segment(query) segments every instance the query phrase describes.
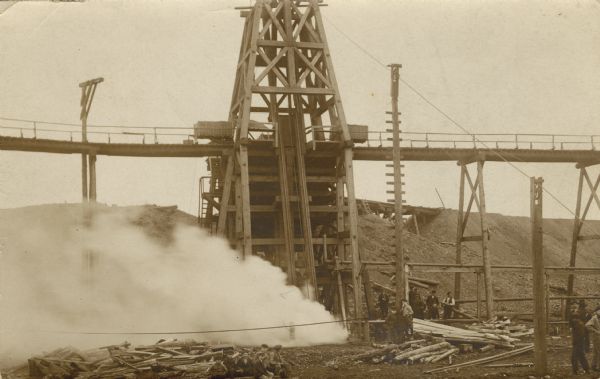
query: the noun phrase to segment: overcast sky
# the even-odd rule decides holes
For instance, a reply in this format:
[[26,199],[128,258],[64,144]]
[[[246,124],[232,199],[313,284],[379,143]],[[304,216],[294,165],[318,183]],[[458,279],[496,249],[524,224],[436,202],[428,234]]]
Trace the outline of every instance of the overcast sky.
[[[471,132],[567,133],[598,134],[600,115],[600,2],[593,1],[393,1],[330,0],[322,12],[348,122],[368,124],[372,130],[385,130],[385,111],[389,109],[389,72],[378,63],[402,63],[401,77]],[[248,0],[188,1],[90,1],[82,3],[20,2],[0,14],[0,116],[77,123],[79,114],[79,82],[102,75],[105,79],[97,91],[89,123],[131,125],[168,125],[190,127],[198,120],[225,120],[227,116],[243,23],[234,6],[251,4]],[[98,201],[118,205],[147,203],[174,205],[196,215],[199,177],[206,173],[203,159],[125,158],[98,157]],[[81,201],[80,156],[0,151],[0,208],[38,204]],[[406,163],[406,200],[413,205],[441,206],[434,188],[438,188],[446,207],[457,207],[459,170],[455,163]],[[489,212],[517,215],[529,215],[529,180],[507,164],[487,163],[484,178]],[[461,132],[457,128],[405,86],[401,86],[400,104],[404,131]],[[574,209],[578,173],[573,164],[521,164],[517,166],[529,175],[544,176],[545,186],[570,208]],[[385,200],[384,163],[356,162],[357,196]],[[571,218],[570,214],[549,198],[545,202],[545,216]],[[348,38],[368,51],[372,58],[355,46]]]

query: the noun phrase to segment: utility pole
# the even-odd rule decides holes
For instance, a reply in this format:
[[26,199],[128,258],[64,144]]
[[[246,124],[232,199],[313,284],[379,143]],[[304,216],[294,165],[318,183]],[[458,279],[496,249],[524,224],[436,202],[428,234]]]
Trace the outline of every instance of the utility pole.
[[[91,150],[89,156],[84,151],[82,154],[82,183],[83,223],[87,227],[91,226],[92,211],[89,205],[96,202],[96,153]],[[80,119],[82,123],[82,144],[87,144],[87,120],[96,89],[97,85],[105,80],[101,77],[78,84],[81,89],[81,99],[80,103],[81,107]],[[90,285],[93,281],[93,269],[95,258],[95,254],[93,250],[89,249],[84,249],[84,268],[88,275],[86,277]],[[89,184],[88,181],[88,172],[89,174]]]
[[393,159],[394,194],[395,224],[395,242],[396,264],[396,306],[399,313],[401,306],[401,300],[406,297],[406,291],[405,276],[406,276],[404,264],[404,256],[402,240],[403,222],[402,178],[403,176],[402,171],[400,143],[400,126],[398,106],[399,84],[400,77],[399,74],[400,64],[391,64],[391,89],[392,107]]
[[[83,202],[96,201],[96,154],[90,154],[89,159],[86,153],[82,153],[82,192]],[[79,86],[81,89],[81,99],[80,104],[81,108],[80,119],[82,123],[82,143],[84,144],[88,142],[87,137],[87,120],[96,89],[97,85],[105,80],[101,77],[80,83]],[[88,185],[88,166],[89,168],[89,188]]]
[[487,223],[487,215],[485,195],[483,180],[483,166],[485,162],[482,160],[477,160],[477,167],[478,172],[477,176],[479,199],[480,223],[481,229],[481,239],[483,262],[484,278],[486,298],[486,307],[488,320],[494,317],[494,297],[492,276],[491,261],[488,244],[490,237],[489,229]]
[[534,310],[534,331],[535,343],[534,347],[535,369],[537,376],[544,376],[547,372],[547,361],[546,357],[547,345],[546,341],[547,327],[546,292],[545,273],[543,257],[543,232],[542,199],[543,191],[542,187],[543,179],[531,177],[531,221],[532,243],[531,247],[532,253],[533,286]]

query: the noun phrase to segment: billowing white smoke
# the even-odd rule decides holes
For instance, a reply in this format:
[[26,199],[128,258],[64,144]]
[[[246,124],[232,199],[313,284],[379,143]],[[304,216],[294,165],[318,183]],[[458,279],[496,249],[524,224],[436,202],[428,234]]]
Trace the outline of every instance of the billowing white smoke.
[[[278,268],[259,258],[253,257],[243,260],[220,239],[212,237],[195,227],[177,225],[172,243],[165,245],[153,240],[139,227],[131,224],[131,215],[121,210],[104,211],[95,215],[90,229],[73,222],[64,225],[41,223],[29,225],[19,233],[5,239],[1,262],[0,355],[4,364],[31,354],[67,345],[85,348],[128,341],[134,343],[152,343],[161,338],[193,338],[197,340],[225,341],[248,345],[264,343],[271,344],[296,345],[343,342],[348,334],[339,324],[333,323],[295,328],[295,339],[291,340],[289,328],[196,335],[85,335],[54,332],[172,332],[237,329],[330,321],[335,321],[322,305],[305,299],[298,288],[285,284],[285,274]],[[87,266],[89,251],[92,256],[92,271]]]

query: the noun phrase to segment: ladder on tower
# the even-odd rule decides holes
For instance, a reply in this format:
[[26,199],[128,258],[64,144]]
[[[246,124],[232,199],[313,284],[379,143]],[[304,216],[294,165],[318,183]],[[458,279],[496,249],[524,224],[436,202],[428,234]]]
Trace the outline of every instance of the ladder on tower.
[[208,202],[205,196],[205,192],[206,194],[205,188],[209,186],[209,184],[211,177],[209,176],[204,176],[199,179],[200,196],[199,199],[198,222],[202,227],[206,227],[206,223],[208,208]]
[[208,159],[208,169],[211,173],[211,175],[201,177],[199,181],[199,202],[198,221],[201,227],[208,229],[211,234],[216,234],[216,229],[217,215],[215,215],[214,210],[219,203],[219,200],[222,194],[222,189],[220,185],[221,181],[219,178],[221,173],[221,159],[217,157],[212,157]]

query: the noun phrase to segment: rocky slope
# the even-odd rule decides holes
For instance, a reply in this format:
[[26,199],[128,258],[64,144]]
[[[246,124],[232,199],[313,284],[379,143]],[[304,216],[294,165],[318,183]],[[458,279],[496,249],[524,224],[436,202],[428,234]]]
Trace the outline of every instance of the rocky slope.
[[[420,226],[420,236],[405,230],[404,239],[406,256],[409,261],[433,263],[454,263],[457,214],[456,210],[445,210]],[[531,265],[530,246],[530,223],[528,218],[505,216],[498,214],[488,214],[487,220],[490,231],[489,248],[493,265]],[[361,245],[369,258],[375,260],[393,260],[394,250],[392,243],[394,236],[394,230],[391,223],[374,215],[368,215],[360,217]],[[546,266],[568,266],[570,254],[573,221],[564,219],[545,219],[544,224],[544,257]],[[494,293],[497,298],[526,297],[531,295],[532,281],[531,274],[526,271],[500,272],[494,275]],[[600,267],[600,242],[592,240],[580,242],[577,261],[577,265],[583,267]],[[600,288],[600,274],[576,277],[576,293],[582,295],[598,295]],[[463,262],[467,264],[482,264],[481,242],[468,242],[463,245]],[[441,281],[438,292],[444,293],[453,290],[454,274],[430,274],[414,272],[415,276],[431,278]],[[463,299],[476,298],[476,276],[472,274],[463,274]],[[563,295],[566,287],[566,275],[550,275],[550,283],[553,295]],[[465,235],[478,235],[479,216],[476,212],[470,216]],[[600,221],[586,221],[583,235],[600,234]],[[502,303],[496,305],[498,310],[521,309],[528,307],[531,303]],[[557,301],[552,304],[552,309],[557,310],[559,306]],[[376,272],[373,276],[381,280],[382,274]],[[480,291],[483,297],[483,283]],[[598,301],[589,301],[594,305]]]

